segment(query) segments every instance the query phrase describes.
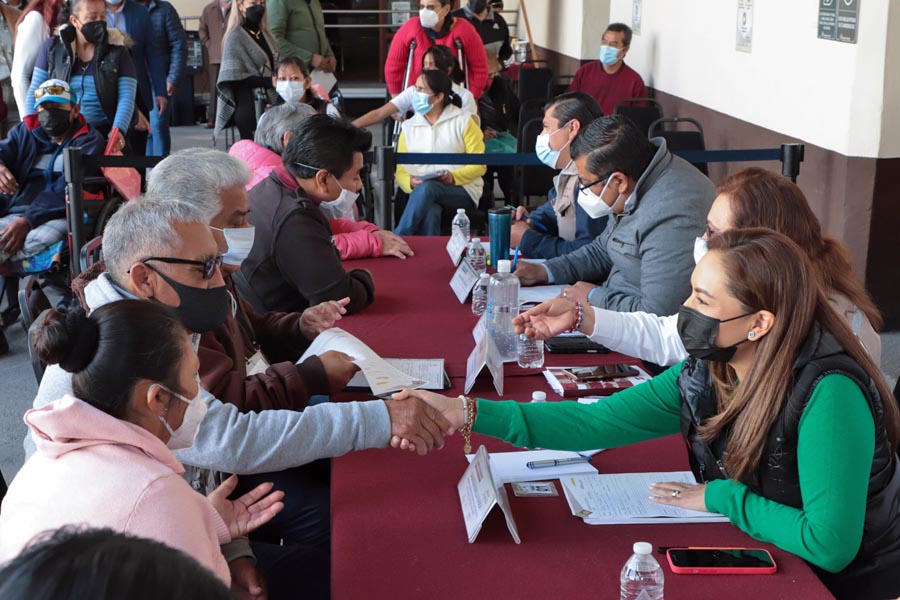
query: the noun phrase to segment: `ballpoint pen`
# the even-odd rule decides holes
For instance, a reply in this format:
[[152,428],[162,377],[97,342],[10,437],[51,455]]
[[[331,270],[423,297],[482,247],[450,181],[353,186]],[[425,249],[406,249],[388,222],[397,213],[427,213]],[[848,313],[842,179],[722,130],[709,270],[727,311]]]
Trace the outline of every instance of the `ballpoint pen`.
[[515,271],[519,254],[520,248],[517,244],[515,251],[513,259],[511,266],[511,271]]
[[587,462],[591,462],[592,456],[580,455],[578,457],[532,461],[527,462],[526,467],[530,469],[547,468]]

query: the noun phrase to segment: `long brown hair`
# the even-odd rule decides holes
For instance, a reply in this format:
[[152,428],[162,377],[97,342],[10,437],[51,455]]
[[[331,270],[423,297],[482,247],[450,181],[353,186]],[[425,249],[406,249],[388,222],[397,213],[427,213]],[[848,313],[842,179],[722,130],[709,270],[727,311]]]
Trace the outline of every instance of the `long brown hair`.
[[801,348],[815,322],[833,335],[847,354],[862,367],[876,385],[883,405],[883,423],[889,440],[895,451],[900,437],[900,413],[891,391],[880,372],[845,320],[831,306],[817,280],[816,272],[806,255],[797,244],[784,235],[768,229],[729,230],[708,240],[709,252],[719,254],[727,291],[743,305],[743,312],[767,310],[775,315],[774,325],[757,344],[756,357],[744,380],[738,382],[735,371],[726,363],[711,363],[710,367],[719,402],[718,413],[700,426],[701,439],[710,442],[732,427],[725,458],[725,468],[733,479],[740,481],[756,470],[761,459],[768,433],[791,391],[794,382],[792,370]]
[[883,323],[882,316],[861,282],[855,275],[849,251],[843,243],[834,238],[823,235],[820,224],[799,187],[783,176],[760,168],[748,168],[730,176],[717,187],[717,194],[729,197],[733,228],[766,227],[782,233],[794,241],[806,252],[819,276],[826,294],[836,292],[844,296],[864,313],[875,330],[880,330]]

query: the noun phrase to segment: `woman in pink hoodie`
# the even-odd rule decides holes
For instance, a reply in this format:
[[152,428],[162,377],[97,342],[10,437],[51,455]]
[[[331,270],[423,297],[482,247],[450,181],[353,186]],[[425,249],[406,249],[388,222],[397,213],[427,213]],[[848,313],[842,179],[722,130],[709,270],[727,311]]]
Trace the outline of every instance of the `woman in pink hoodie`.
[[79,309],[63,315],[51,309],[35,323],[34,348],[41,360],[56,364],[72,374],[73,397],[68,395],[43,408],[28,411],[24,417],[38,449],[11,484],[0,511],[0,564],[16,556],[36,535],[68,525],[103,527],[162,542],[191,556],[229,585],[229,568],[218,546],[261,526],[281,510],[282,492],[269,493],[272,484],[263,484],[233,502],[227,499],[238,481],[234,475],[207,497],[197,494],[181,476],[185,470],[171,451],[191,446],[206,410],[197,381],[198,360],[185,329],[171,310],[151,301],[123,300],[98,308],[88,317]]
[[[293,131],[309,116],[316,113],[310,106],[297,103],[289,103],[269,108],[260,119],[256,131],[254,140],[241,140],[230,147],[228,154],[246,162],[251,169],[253,177],[247,187],[248,191],[265,178],[277,167],[282,165],[281,155]],[[340,254],[342,260],[387,256],[402,258],[413,255],[413,251],[402,238],[367,221],[360,221],[356,206],[344,206],[342,198],[332,202],[320,204],[320,208],[327,218],[333,234],[333,241]]]

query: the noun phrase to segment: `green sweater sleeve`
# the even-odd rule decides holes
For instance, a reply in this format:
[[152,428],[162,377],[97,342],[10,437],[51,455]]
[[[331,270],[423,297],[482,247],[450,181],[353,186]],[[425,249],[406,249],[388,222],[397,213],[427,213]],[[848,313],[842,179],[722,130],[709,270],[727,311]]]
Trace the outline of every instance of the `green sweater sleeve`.
[[706,506],[710,511],[723,513],[738,527],[756,539],[774,544],[830,572],[838,572],[847,566],[857,554],[862,540],[869,479],[874,453],[874,420],[866,399],[858,386],[845,375],[831,374],[823,378],[814,390],[800,421],[797,457],[803,508],[797,509],[777,503],[753,493],[743,484],[728,480],[710,481],[705,493]]
[[587,405],[574,402],[561,402],[530,404],[511,401],[498,402],[479,400],[474,431],[500,438],[520,447],[539,447],[564,450],[581,450],[616,447],[680,432],[680,397],[676,384],[682,365],[677,364],[649,382],[622,391],[596,403]]

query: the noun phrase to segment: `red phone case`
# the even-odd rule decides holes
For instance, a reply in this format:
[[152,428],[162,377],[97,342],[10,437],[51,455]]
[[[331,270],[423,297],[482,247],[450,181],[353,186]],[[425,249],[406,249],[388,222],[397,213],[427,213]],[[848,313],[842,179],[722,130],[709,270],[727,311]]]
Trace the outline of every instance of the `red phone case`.
[[[697,574],[706,575],[723,574],[746,575],[764,575],[777,573],[777,564],[769,551],[761,548],[736,548],[714,547],[706,547],[704,548],[669,548],[666,552],[667,559],[672,572],[678,574]],[[731,567],[695,566],[685,567],[675,565],[670,554],[674,550],[685,550],[689,551],[693,549],[700,550],[751,550],[764,552],[772,563],[772,567]]]

